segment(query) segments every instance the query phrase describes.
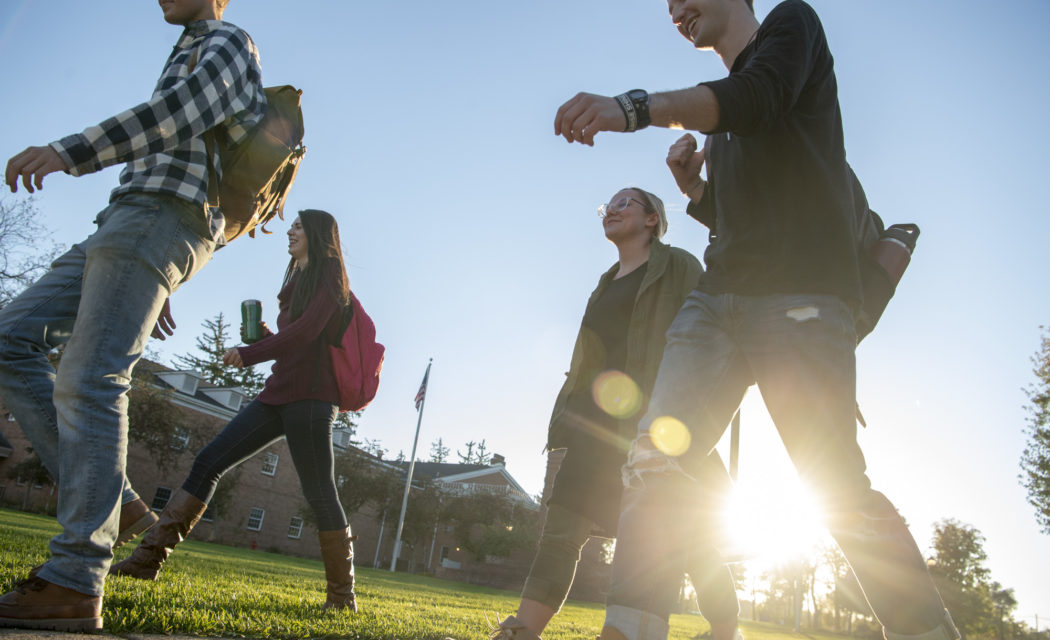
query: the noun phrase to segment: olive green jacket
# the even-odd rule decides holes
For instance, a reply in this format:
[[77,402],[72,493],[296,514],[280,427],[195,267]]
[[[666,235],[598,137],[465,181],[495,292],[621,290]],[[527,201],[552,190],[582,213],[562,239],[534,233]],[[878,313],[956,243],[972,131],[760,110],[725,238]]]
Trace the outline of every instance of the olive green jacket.
[[[624,451],[634,437],[637,423],[644,413],[664,351],[665,334],[688,294],[695,288],[703,270],[698,260],[690,253],[654,240],[651,246],[647,269],[638,291],[628,327],[626,371],[642,391],[642,401],[638,411],[619,421],[618,434],[624,440]],[[569,397],[579,384],[588,385],[603,364],[602,348],[599,339],[581,324],[566,380],[555,403],[548,434],[547,449],[565,448],[571,428],[572,415],[566,408]],[[587,304],[587,312],[612,281],[618,269],[618,262],[602,275]]]

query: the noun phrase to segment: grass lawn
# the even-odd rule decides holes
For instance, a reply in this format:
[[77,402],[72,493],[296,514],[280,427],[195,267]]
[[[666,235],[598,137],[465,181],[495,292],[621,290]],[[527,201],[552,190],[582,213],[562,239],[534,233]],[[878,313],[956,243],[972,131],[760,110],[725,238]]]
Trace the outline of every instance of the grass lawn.
[[[155,584],[118,576],[107,579],[103,610],[105,630],[110,633],[154,633],[217,636],[287,638],[340,638],[368,640],[439,640],[449,636],[458,640],[487,639],[486,614],[490,620],[515,611],[519,594],[431,578],[364,568],[357,569],[358,615],[320,610],[324,599],[324,576],[321,562],[188,540],[175,551]],[[59,530],[55,519],[0,508],[0,589],[6,593],[32,567],[48,559],[47,540]],[[565,638],[592,640],[600,629],[604,609],[598,604],[569,602],[543,635],[548,640]],[[693,639],[709,629],[701,616],[673,615],[670,639],[681,640]],[[743,623],[746,640],[798,640],[803,637],[773,626]],[[128,556],[134,543],[116,552],[118,559]]]

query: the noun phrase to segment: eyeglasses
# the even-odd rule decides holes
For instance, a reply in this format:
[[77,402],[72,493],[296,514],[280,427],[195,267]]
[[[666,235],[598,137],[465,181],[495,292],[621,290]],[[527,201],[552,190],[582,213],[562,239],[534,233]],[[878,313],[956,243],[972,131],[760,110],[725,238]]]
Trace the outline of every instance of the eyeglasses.
[[616,213],[624,211],[629,206],[632,201],[637,203],[647,212],[652,213],[653,211],[648,205],[640,200],[628,196],[624,196],[615,201],[600,205],[597,210],[599,218],[604,218],[610,213]]

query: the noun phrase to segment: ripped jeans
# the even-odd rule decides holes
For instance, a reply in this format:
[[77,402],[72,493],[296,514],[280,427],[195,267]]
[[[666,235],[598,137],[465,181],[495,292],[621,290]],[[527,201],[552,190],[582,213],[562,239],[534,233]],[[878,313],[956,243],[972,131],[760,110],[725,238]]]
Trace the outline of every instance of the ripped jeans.
[[[668,330],[666,347],[646,416],[639,422],[639,434],[624,470],[625,486],[605,625],[615,627],[632,640],[666,639],[669,613],[677,593],[677,582],[690,553],[689,532],[703,516],[692,508],[690,497],[699,479],[687,472],[716,445],[750,385],[755,382],[801,479],[822,502],[830,530],[852,566],[877,617],[888,630],[936,628],[944,620],[945,610],[912,536],[890,501],[870,487],[865,461],[856,439],[855,356],[856,339],[851,310],[837,297],[822,295],[745,296],[692,291]],[[680,439],[664,437],[677,431],[688,431],[688,449],[668,455]]]

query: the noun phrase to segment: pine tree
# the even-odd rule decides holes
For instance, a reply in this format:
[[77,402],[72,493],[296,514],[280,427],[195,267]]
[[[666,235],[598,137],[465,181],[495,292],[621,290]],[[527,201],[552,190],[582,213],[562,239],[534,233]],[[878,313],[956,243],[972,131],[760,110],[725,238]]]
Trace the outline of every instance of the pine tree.
[[200,373],[206,381],[220,387],[242,387],[252,398],[260,392],[265,382],[265,377],[251,366],[240,368],[225,364],[222,359],[227,350],[232,347],[228,330],[230,326],[220,311],[214,319],[207,319],[201,324],[205,331],[195,339],[200,355],[192,354],[184,354],[175,357],[176,366],[183,369],[191,369]]
[[477,443],[474,453],[474,464],[487,465],[491,461],[492,454],[487,451],[486,440],[483,439],[481,442]]
[[431,443],[430,456],[430,462],[439,463],[445,463],[450,455],[450,448],[443,445],[443,439],[439,438],[436,442]]
[[473,464],[474,456],[474,450],[477,444],[473,441],[470,441],[465,444],[467,450],[465,454],[461,452],[457,449],[457,454],[460,464]]

